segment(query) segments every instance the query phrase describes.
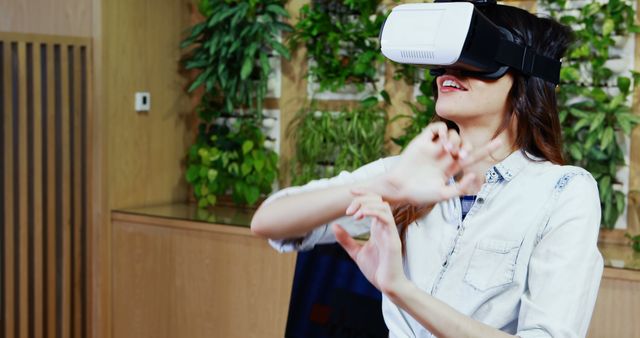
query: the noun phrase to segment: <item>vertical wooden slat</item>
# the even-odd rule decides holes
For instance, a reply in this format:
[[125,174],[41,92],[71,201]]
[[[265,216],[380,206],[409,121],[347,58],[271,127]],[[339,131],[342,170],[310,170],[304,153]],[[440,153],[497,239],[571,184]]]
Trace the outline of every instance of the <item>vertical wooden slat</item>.
[[42,152],[42,66],[42,59],[40,43],[34,43],[33,48],[33,134],[34,135],[33,142],[33,179],[34,181],[32,193],[34,197],[34,250],[33,254],[34,264],[33,279],[34,277],[34,337],[43,337],[43,311],[43,274],[43,215],[42,211],[43,205],[43,182],[42,177],[43,173]]
[[67,45],[62,45],[60,49],[61,71],[61,92],[62,108],[61,112],[62,152],[62,186],[57,188],[62,190],[62,240],[60,244],[62,245],[62,281],[61,298],[62,304],[61,337],[69,337],[70,329],[70,295],[71,297],[70,282],[70,224],[71,220],[70,209],[70,186],[71,182],[70,171],[70,151],[69,122],[70,118],[69,113],[69,60],[69,51]]
[[8,127],[5,126],[5,114],[3,101],[6,101],[4,85],[4,43],[3,39],[0,39],[0,149],[3,149],[3,153],[0,154],[0,338],[5,338],[5,329],[6,325],[5,320],[5,282],[6,276],[4,259],[5,255],[5,201],[7,197],[5,194],[5,159],[4,154],[5,150],[5,131]]
[[85,320],[83,320],[83,337],[93,336],[93,325],[94,297],[92,297],[94,291],[91,283],[93,274],[93,270],[88,267],[93,266],[88,263],[94,260],[91,254],[93,251],[93,233],[90,219],[93,219],[93,214],[90,213],[90,204],[89,199],[93,200],[93,183],[94,178],[93,141],[93,133],[89,133],[94,123],[93,114],[93,95],[90,94],[94,91],[92,76],[93,74],[93,50],[87,46],[83,51],[83,104],[82,108],[83,124],[82,130],[83,148],[83,178],[84,186],[82,199],[83,201],[83,224],[84,224],[82,240],[83,276],[83,312],[85,315]]
[[2,152],[5,157],[5,217],[4,221],[5,227],[5,239],[6,243],[4,256],[5,260],[5,320],[6,337],[15,337],[15,317],[14,308],[15,300],[14,280],[13,276],[14,272],[14,256],[15,252],[14,239],[14,187],[15,181],[13,169],[14,165],[13,155],[14,151],[13,132],[13,110],[12,99],[13,95],[12,76],[12,59],[11,44],[9,40],[3,43],[3,53],[4,57],[3,64],[3,76],[5,95],[4,106],[5,144],[5,151]]
[[27,250],[28,254],[27,275],[28,284],[27,287],[27,333],[28,337],[35,337],[34,326],[35,297],[34,276],[34,258],[35,212],[34,207],[35,201],[35,197],[33,193],[35,189],[34,184],[34,140],[35,136],[34,123],[34,106],[33,87],[34,75],[33,42],[27,40],[26,47],[26,94],[27,126],[27,182],[27,221],[28,225],[27,230]]
[[28,191],[27,145],[28,141],[27,134],[27,99],[26,94],[27,90],[26,51],[26,43],[22,41],[18,43],[18,106],[19,126],[18,137],[19,166],[18,179],[19,195],[18,199],[19,207],[19,250],[16,251],[19,256],[19,313],[19,337],[24,338],[28,338],[28,257],[28,223],[27,219]]
[[81,77],[82,73],[81,66],[81,47],[78,45],[74,47],[73,81],[74,85],[73,97],[74,107],[74,121],[71,132],[74,136],[73,151],[73,159],[74,173],[73,177],[74,183],[74,200],[72,201],[74,205],[74,227],[72,244],[74,244],[73,261],[73,285],[72,292],[74,292],[73,303],[73,333],[72,337],[81,337],[82,307],[81,303],[82,299],[82,281],[81,274],[82,270],[81,257],[81,229],[85,226],[82,219],[82,198],[82,152],[81,141],[82,143],[81,108]]
[[47,161],[46,165],[47,169],[47,202],[46,239],[47,243],[46,254],[47,259],[46,263],[46,288],[45,290],[47,306],[46,313],[46,338],[57,338],[56,297],[56,222],[57,218],[56,201],[56,164],[55,157],[56,151],[55,147],[56,139],[55,128],[56,110],[54,69],[55,67],[55,48],[54,44],[48,44],[46,53],[47,75],[47,140],[46,145]]

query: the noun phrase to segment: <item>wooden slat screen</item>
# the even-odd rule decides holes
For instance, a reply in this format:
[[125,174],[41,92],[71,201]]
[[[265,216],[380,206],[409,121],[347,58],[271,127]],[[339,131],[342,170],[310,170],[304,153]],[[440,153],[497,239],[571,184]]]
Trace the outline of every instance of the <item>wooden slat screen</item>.
[[90,205],[88,200],[90,176],[89,164],[91,57],[90,39],[0,33],[0,143],[2,151],[0,155],[0,200],[0,338],[21,338],[34,337],[63,338],[88,337],[88,248]]

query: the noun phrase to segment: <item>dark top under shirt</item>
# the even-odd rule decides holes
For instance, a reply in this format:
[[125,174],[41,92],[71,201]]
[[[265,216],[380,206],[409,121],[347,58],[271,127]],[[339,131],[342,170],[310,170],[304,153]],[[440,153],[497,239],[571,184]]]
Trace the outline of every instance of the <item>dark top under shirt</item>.
[[471,209],[476,199],[476,195],[465,195],[460,197],[462,212],[462,219],[464,220],[467,214]]

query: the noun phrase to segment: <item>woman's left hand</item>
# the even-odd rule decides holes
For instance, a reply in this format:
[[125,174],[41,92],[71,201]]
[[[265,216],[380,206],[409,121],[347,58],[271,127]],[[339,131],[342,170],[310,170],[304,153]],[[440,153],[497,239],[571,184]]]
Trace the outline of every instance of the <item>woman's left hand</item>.
[[367,279],[377,288],[384,293],[393,289],[401,283],[406,282],[406,278],[402,264],[402,247],[399,235],[391,210],[389,203],[383,201],[379,195],[367,192],[356,191],[352,192],[356,196],[351,204],[347,209],[346,214],[351,215],[358,219],[368,216],[372,218],[369,240],[364,244],[359,244],[338,224],[333,224],[333,230],[338,242],[356,263]]

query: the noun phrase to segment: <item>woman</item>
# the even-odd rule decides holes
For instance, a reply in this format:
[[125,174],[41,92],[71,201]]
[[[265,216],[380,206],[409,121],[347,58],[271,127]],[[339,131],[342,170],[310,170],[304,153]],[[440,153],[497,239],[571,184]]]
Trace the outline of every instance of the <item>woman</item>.
[[[597,186],[591,175],[581,168],[563,165],[554,84],[513,71],[496,80],[467,77],[447,68],[435,81],[437,96],[436,110],[441,122],[432,123],[414,139],[400,156],[379,159],[350,173],[344,172],[333,178],[313,181],[304,186],[287,188],[271,196],[257,211],[251,224],[255,234],[270,238],[273,245],[282,251],[309,249],[316,244],[338,241],[356,262],[369,281],[383,293],[383,313],[391,337],[508,337],[585,337],[588,328],[603,268],[602,259],[596,245],[600,219],[600,210]],[[482,11],[493,22],[508,29],[518,41],[553,59],[561,59],[571,38],[570,30],[554,21],[536,17],[523,10],[507,6],[489,6]],[[369,232],[371,238],[363,245],[356,242],[350,236]]]

